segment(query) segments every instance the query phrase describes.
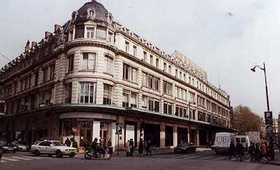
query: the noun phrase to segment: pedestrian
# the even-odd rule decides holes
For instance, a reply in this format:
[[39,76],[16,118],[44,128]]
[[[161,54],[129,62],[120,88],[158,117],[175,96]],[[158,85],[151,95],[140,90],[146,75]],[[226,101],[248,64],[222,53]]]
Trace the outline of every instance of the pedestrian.
[[242,144],[238,141],[236,147],[237,155],[239,159],[239,161],[242,161],[242,157],[244,154],[244,148]]
[[109,149],[109,154],[112,155],[113,154],[113,150],[111,138],[109,138],[107,143],[108,151]]
[[71,142],[68,137],[65,141],[65,145],[69,147],[71,146]]
[[250,156],[250,160],[253,161],[255,160],[255,144],[252,142],[251,141],[249,148],[248,153],[249,151]]
[[129,143],[130,151],[130,156],[133,156],[134,150],[134,143],[133,139],[130,139],[130,143],[129,141],[130,145]]
[[231,141],[229,151],[230,157],[230,161],[233,155],[236,159],[237,161],[238,159],[238,158],[235,153],[236,152],[236,148],[233,142],[234,141]]
[[263,141],[261,147],[261,160],[264,160],[266,164],[268,162],[267,155],[267,146],[265,141]]
[[139,149],[139,156],[143,157],[143,151],[144,147],[143,140],[144,139],[140,138],[139,147],[138,151]]
[[259,162],[260,162],[261,154],[260,143],[256,143],[255,148],[255,160]]
[[150,152],[150,156],[152,156],[151,145],[151,141],[149,140],[147,140],[145,144],[146,154],[148,157]]
[[130,156],[130,142],[129,139],[126,143],[125,147],[126,153],[126,157]]

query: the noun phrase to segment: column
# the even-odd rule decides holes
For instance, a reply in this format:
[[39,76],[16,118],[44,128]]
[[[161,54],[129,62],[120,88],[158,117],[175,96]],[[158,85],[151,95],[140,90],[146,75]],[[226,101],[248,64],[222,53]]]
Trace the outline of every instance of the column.
[[93,130],[92,141],[96,138],[98,138],[99,140],[100,136],[100,121],[93,121]]
[[188,135],[187,133],[188,137],[188,142],[192,141],[190,140],[191,136],[190,137],[191,127],[189,125],[188,130]]
[[199,129],[197,129],[196,132],[196,140],[197,146],[198,148],[200,144],[199,135]]
[[165,148],[165,140],[166,136],[165,131],[165,125],[166,124],[162,123],[160,125],[160,148]]
[[178,143],[178,140],[177,142],[178,138],[177,129],[177,125],[174,125],[173,128],[173,147],[176,147]]
[[116,123],[114,122],[112,123],[111,124],[111,141],[112,143],[113,151],[115,151],[117,146],[116,136],[115,132],[116,134]]
[[137,142],[136,140],[137,144],[137,149],[139,146],[141,135],[141,122],[138,121],[137,124],[137,134],[136,138]]

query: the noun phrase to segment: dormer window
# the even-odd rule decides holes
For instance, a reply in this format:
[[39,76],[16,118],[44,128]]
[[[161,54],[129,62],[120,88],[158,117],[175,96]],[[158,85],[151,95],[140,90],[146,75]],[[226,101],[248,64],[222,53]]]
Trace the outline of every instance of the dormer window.
[[94,15],[94,11],[92,10],[89,11],[89,16],[93,17]]

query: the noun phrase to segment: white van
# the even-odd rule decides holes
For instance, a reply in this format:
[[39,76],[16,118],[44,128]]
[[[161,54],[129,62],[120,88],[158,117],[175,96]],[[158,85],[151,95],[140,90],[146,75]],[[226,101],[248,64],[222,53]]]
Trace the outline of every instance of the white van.
[[234,133],[226,132],[220,132],[216,133],[215,137],[215,141],[213,146],[212,147],[213,151],[214,149],[217,155],[218,154],[222,152],[228,152],[229,150],[230,145],[231,141],[235,141],[234,139],[235,135]]
[[237,144],[239,142],[243,145],[244,149],[247,149],[250,145],[250,141],[248,136],[246,135],[236,135],[235,138],[235,143]]

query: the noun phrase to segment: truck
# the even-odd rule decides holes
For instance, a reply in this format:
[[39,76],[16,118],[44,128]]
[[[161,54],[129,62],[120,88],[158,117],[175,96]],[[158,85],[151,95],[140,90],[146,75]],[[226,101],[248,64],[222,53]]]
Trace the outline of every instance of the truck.
[[222,152],[228,152],[229,150],[230,145],[231,141],[235,142],[235,135],[234,133],[226,132],[219,132],[217,133],[216,133],[215,137],[215,141],[213,147],[212,145],[212,149],[217,153],[215,154],[218,154]]

